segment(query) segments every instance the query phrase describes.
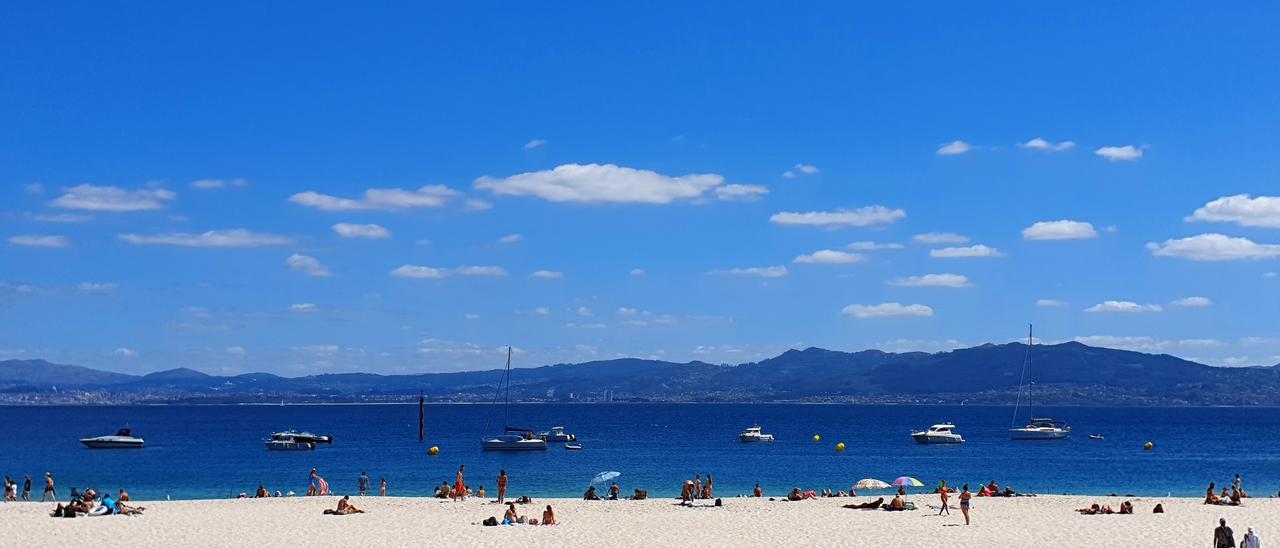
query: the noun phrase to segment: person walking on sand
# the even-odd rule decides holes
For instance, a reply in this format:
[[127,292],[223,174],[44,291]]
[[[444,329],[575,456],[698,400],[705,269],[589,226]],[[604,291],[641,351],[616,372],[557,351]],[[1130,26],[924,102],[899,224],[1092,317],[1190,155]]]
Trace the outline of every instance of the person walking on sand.
[[500,470],[500,473],[496,480],[498,489],[498,496],[497,500],[501,505],[504,501],[508,483],[508,477],[505,470]]
[[972,496],[973,496],[969,489],[969,485],[967,483],[962,486],[962,491],[959,496],[961,509],[965,520],[965,525],[970,525],[970,508]]
[[1252,528],[1250,527],[1241,542],[1240,548],[1261,548],[1259,537],[1254,532]]
[[49,500],[57,502],[54,480],[50,472],[46,472],[45,477],[45,487],[40,502],[45,502],[46,495],[51,499]]
[[358,491],[360,496],[365,496],[370,486],[370,480],[366,472],[362,471],[358,479]]
[[945,514],[949,516],[949,495],[945,480],[941,480],[938,490],[940,494],[941,504],[942,506],[938,515],[941,516]]
[[386,497],[387,493],[387,482],[385,477],[380,477],[380,496]]
[[455,497],[463,501],[466,499],[466,488],[464,480],[465,464],[460,466],[456,475],[456,479],[453,491]]
[[1214,548],[1235,548],[1236,546],[1232,529],[1226,525],[1226,518],[1220,518],[1218,527],[1214,530],[1213,545]]
[[29,474],[24,474],[24,479],[22,495],[22,501],[30,501],[31,479]]

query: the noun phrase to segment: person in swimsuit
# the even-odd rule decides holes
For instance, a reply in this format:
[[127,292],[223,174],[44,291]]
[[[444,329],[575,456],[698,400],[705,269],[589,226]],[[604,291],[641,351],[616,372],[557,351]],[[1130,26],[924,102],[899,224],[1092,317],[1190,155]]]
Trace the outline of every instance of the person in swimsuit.
[[969,484],[963,484],[962,491],[959,496],[962,513],[965,519],[965,524],[970,525],[970,509],[972,494],[969,490]]
[[387,492],[387,482],[384,476],[380,480],[380,496],[386,497]]
[[45,487],[41,498],[41,502],[45,502],[45,497],[48,496],[53,501],[57,501],[54,484],[54,480],[50,472],[46,472],[45,477]]
[[760,498],[763,496],[763,491],[760,484],[756,483],[753,492],[753,497]]
[[508,477],[505,470],[500,470],[500,473],[497,479],[498,493],[498,499],[499,504],[503,503],[504,501],[508,483]]
[[30,501],[31,480],[29,474],[25,474],[24,479],[22,495],[22,501]]
[[466,496],[466,488],[464,480],[465,465],[461,465],[456,475],[455,485],[453,489],[454,497],[465,502]]
[[940,483],[939,490],[942,506],[938,515],[942,516],[944,513],[949,516],[949,494],[944,480]]
[[542,525],[558,525],[558,524],[555,518],[554,512],[551,506],[547,505],[544,512],[543,511]]

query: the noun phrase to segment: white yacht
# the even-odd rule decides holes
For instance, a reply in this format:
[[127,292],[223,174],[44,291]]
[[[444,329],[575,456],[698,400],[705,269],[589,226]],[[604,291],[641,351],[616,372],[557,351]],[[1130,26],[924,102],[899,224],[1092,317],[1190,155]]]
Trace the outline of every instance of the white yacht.
[[119,448],[142,448],[144,444],[144,439],[133,437],[129,428],[120,428],[115,435],[110,435],[87,438],[83,438],[78,441],[90,448],[98,449]]
[[[504,401],[504,421],[505,425],[503,434],[486,437],[481,438],[482,451],[546,451],[548,441],[536,435],[533,431],[509,426],[509,398],[512,349],[508,347],[507,363],[503,381],[498,384],[500,393],[505,382],[506,394]],[[560,431],[563,435],[563,427]]]
[[316,446],[316,442],[299,440],[288,437],[282,437],[278,438],[274,436],[265,442],[267,449],[271,451],[286,451],[309,450],[314,450]]
[[565,427],[561,426],[555,426],[550,429],[550,431],[541,433],[540,437],[547,442],[552,443],[564,443],[576,441],[576,435],[565,432]]
[[278,432],[271,434],[271,439],[276,440],[291,440],[299,442],[308,442],[316,444],[321,443],[332,443],[332,436],[315,434],[307,431],[301,432],[297,432],[293,430],[288,430],[283,432]]
[[1027,350],[1024,362],[1023,372],[1026,382],[1026,388],[1028,412],[1032,417],[1025,426],[1016,426],[1022,393],[1022,382],[1020,381],[1010,434],[1012,440],[1048,440],[1065,439],[1070,435],[1071,429],[1064,421],[1047,418],[1035,418],[1032,397],[1032,357],[1033,339],[1031,326],[1029,326]]
[[913,431],[911,434],[914,440],[921,444],[955,444],[964,443],[962,436],[954,432],[955,425],[952,423],[942,423],[933,425],[928,430],[922,431]]
[[774,435],[762,433],[762,427],[757,424],[746,429],[741,433],[739,435],[740,442],[748,443],[749,442],[770,442],[774,441]]

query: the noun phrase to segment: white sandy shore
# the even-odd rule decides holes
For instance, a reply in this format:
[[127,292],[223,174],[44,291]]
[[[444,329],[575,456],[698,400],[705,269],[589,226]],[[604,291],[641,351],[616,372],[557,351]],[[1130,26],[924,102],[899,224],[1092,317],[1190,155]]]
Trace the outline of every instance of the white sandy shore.
[[[587,502],[568,499],[547,499],[519,507],[524,514],[539,516],[545,504],[553,505],[562,526],[479,526],[486,516],[501,517],[502,506],[481,501],[447,502],[434,499],[394,497],[351,497],[355,504],[369,513],[349,516],[323,516],[322,509],[336,506],[337,497],[155,502],[138,503],[147,507],[146,515],[60,519],[48,517],[53,505],[36,503],[0,503],[0,546],[66,545],[79,546],[415,546],[438,544],[462,546],[808,546],[831,545],[878,546],[988,546],[1011,547],[1054,546],[1099,546],[1207,547],[1218,518],[1226,516],[1239,541],[1250,526],[1268,543],[1280,542],[1280,499],[1250,499],[1241,507],[1204,506],[1194,499],[1057,496],[999,499],[974,498],[973,525],[966,527],[957,507],[950,517],[937,517],[937,497],[932,495],[908,496],[922,509],[908,512],[865,511],[840,508],[844,504],[869,501],[870,497],[822,499],[796,502],[725,498],[723,507],[684,508],[669,500]],[[1118,508],[1121,500],[1133,500],[1136,515],[1082,516],[1072,510],[1097,502]],[[1164,503],[1166,514],[1150,513],[1156,502]]]

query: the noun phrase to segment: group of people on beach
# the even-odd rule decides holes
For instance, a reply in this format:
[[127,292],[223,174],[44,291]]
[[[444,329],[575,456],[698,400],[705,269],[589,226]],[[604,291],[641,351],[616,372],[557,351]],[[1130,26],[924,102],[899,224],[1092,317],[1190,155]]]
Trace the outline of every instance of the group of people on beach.
[[[4,478],[3,493],[3,499],[7,502],[15,502],[19,500],[19,486],[17,481],[6,475]],[[40,502],[45,502],[46,498],[56,501],[56,494],[53,477],[50,472],[45,472],[45,487]],[[32,487],[32,480],[29,474],[25,474],[23,479],[20,496],[22,501],[30,501],[30,494]]]
[[76,517],[80,515],[92,516],[113,515],[141,515],[145,507],[127,504],[130,500],[129,494],[123,489],[119,490],[119,495],[113,498],[109,493],[98,493],[94,488],[88,488],[82,493],[73,487],[70,492],[70,501],[66,504],[58,503],[51,515],[53,517]]
[[1221,490],[1220,495],[1216,490],[1216,482],[1210,482],[1206,491],[1206,497],[1203,504],[1226,505],[1238,506],[1243,504],[1243,499],[1248,497],[1242,486],[1242,478],[1237,472],[1228,493],[1228,488],[1224,486]]
[[703,499],[714,499],[714,480],[708,472],[705,483],[703,482],[701,474],[696,474],[694,480],[687,480],[682,484],[680,497],[681,503],[691,505],[694,500]]

